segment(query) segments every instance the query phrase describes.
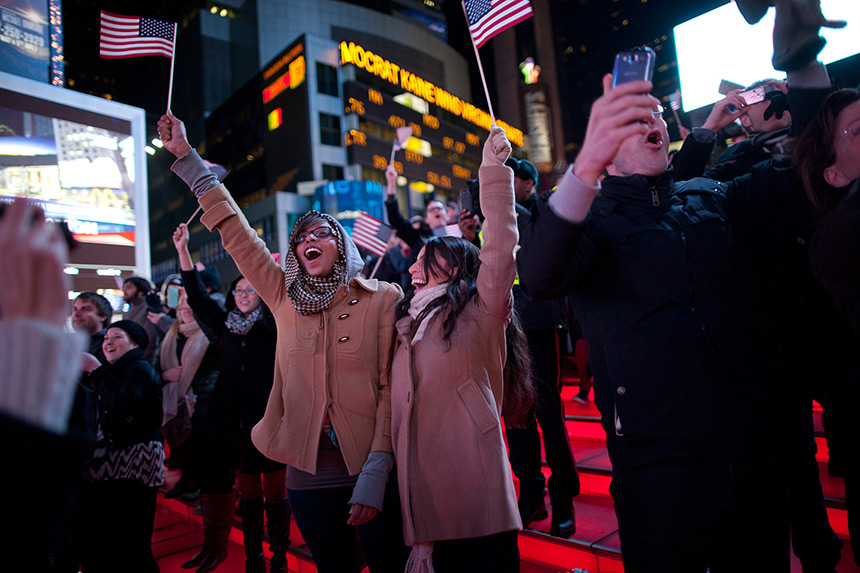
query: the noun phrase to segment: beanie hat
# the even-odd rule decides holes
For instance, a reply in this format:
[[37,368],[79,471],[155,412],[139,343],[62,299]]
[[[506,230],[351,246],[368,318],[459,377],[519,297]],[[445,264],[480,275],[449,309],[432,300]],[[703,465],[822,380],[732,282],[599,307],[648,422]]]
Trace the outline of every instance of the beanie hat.
[[216,291],[220,291],[221,287],[221,281],[220,274],[217,268],[213,267],[208,267],[199,272],[202,281],[206,287],[214,289]]
[[149,337],[143,327],[133,321],[127,319],[114,322],[108,325],[108,328],[118,328],[126,332],[130,339],[141,348],[146,348],[148,345]]

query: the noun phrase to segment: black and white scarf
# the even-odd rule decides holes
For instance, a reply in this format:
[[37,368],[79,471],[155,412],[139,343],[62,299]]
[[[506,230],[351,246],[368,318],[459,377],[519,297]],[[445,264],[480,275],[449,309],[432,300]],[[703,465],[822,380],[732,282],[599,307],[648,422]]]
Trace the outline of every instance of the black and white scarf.
[[262,316],[262,308],[260,305],[246,317],[237,309],[232,309],[226,318],[225,325],[232,334],[241,335],[246,335],[252,329],[254,325]]

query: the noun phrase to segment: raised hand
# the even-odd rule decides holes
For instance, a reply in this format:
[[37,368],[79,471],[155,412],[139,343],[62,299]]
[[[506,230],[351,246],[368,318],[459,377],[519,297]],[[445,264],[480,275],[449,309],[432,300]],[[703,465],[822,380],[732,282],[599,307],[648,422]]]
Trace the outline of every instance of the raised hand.
[[505,160],[510,156],[512,149],[511,145],[507,138],[503,129],[494,124],[491,128],[489,136],[485,142],[482,153],[482,165],[503,165]]
[[173,115],[169,109],[157,122],[157,130],[160,138],[165,148],[177,157],[181,157],[187,153],[192,148],[188,141],[184,123]]
[[731,123],[746,112],[746,101],[739,95],[743,90],[731,90],[723,99],[716,102],[713,109],[704,123],[702,127],[716,132],[725,127]]
[[187,250],[188,247],[189,235],[186,224],[182,222],[177,228],[174,233],[172,239],[177,252]]
[[387,184],[387,192],[389,196],[395,195],[396,185],[396,181],[397,173],[393,165],[389,164],[386,169],[385,173]]
[[68,246],[56,224],[46,222],[44,212],[28,201],[16,200],[6,206],[4,214],[0,218],[0,306],[0,317],[5,320],[20,318],[39,320],[58,326],[63,324],[68,314],[68,293],[70,285],[69,278],[63,271],[68,259]]
[[649,131],[648,123],[652,117],[652,113],[659,109],[659,100],[648,94],[652,88],[651,82],[639,81],[624,83],[612,89],[612,76],[608,73],[603,79],[604,94],[593,103],[584,142],[575,164],[575,174],[585,185],[594,185],[603,170],[612,162],[624,141],[634,134],[644,135]]

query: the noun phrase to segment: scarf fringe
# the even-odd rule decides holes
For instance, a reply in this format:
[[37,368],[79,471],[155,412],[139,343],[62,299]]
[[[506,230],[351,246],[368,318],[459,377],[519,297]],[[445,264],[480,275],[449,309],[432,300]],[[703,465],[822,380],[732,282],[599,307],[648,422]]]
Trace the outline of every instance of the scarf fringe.
[[405,569],[404,573],[434,573],[433,563],[432,558],[434,545],[432,541],[427,543],[417,543],[413,545]]

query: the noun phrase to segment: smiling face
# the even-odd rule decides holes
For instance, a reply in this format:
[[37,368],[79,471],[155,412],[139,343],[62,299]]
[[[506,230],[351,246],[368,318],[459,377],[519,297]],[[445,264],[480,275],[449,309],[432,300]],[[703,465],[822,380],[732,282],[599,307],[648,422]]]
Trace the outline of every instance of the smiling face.
[[627,176],[638,174],[649,176],[658,176],[668,169],[668,152],[669,140],[666,122],[662,119],[662,115],[656,114],[646,123],[649,129],[645,135],[637,134],[629,137],[624,141],[612,162],[607,168],[609,174],[615,176]]
[[98,314],[99,310],[94,302],[83,298],[79,298],[74,301],[72,310],[71,321],[72,325],[75,330],[86,332],[91,335],[101,330],[107,317],[102,316]]
[[340,257],[340,253],[338,249],[336,232],[326,220],[321,218],[311,218],[303,221],[302,226],[294,235],[293,246],[297,260],[302,267],[309,275],[317,277],[331,277],[334,271],[334,265]]
[[115,362],[130,350],[139,347],[131,339],[125,331],[119,328],[108,328],[103,342],[102,349],[108,362],[112,364]]
[[824,174],[825,180],[831,185],[838,188],[844,188],[860,177],[860,101],[856,101],[843,109],[836,118],[833,149],[835,153],[836,159],[833,164],[825,169]]
[[261,303],[260,297],[246,279],[242,278],[236,284],[233,293],[236,308],[246,317],[259,307]]
[[450,280],[450,270],[444,262],[437,259],[434,265],[425,265],[426,247],[422,247],[415,263],[408,269],[411,276],[411,281],[416,293],[445,283]]

